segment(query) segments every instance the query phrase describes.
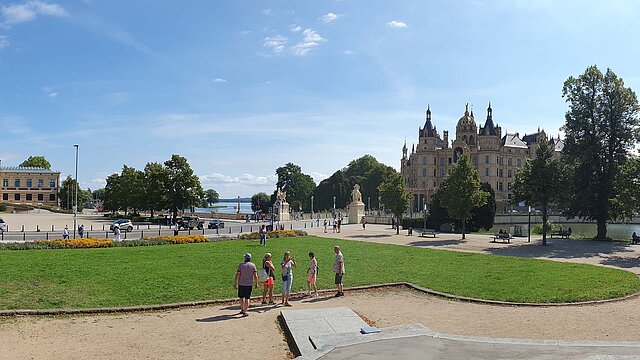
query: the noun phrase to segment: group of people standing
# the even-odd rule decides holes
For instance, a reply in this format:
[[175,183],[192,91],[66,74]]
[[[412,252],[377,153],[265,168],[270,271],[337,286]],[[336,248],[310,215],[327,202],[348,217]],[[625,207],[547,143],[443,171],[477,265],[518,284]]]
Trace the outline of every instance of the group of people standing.
[[[249,305],[254,283],[256,288],[261,284],[263,285],[263,293],[261,301],[261,305],[275,305],[273,298],[273,292],[275,281],[276,268],[273,263],[271,253],[266,253],[262,260],[262,266],[259,271],[254,263],[251,262],[252,256],[249,252],[244,255],[244,261],[238,265],[234,282],[234,288],[238,288],[238,296],[240,300],[240,314],[244,317],[248,316],[247,312]],[[293,271],[297,266],[296,260],[291,255],[290,251],[286,251],[280,263],[281,272],[282,288],[281,305],[289,307],[291,305],[289,301],[291,294],[293,279]],[[318,263],[316,258],[314,252],[309,252],[309,266],[307,270],[307,295],[311,296],[318,297],[318,291],[316,283],[318,271]],[[335,283],[338,290],[335,297],[344,296],[342,280],[344,275],[344,257],[340,251],[340,247],[336,245],[334,249],[335,256],[333,268],[335,275]]]
[[335,233],[340,233],[341,231],[342,219],[340,218],[334,218],[333,220],[329,220],[325,219],[323,224],[324,228],[324,233],[328,233],[327,232],[328,225],[332,227],[332,232]]

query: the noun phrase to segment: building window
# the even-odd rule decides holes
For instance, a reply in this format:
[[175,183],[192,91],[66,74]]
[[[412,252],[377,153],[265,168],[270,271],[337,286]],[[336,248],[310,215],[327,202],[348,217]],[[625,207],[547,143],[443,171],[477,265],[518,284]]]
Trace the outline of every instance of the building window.
[[512,176],[512,170],[510,169],[508,169],[508,178],[511,178]]
[[489,176],[489,168],[485,168],[485,176]]
[[508,185],[507,188],[509,192],[511,189],[511,182],[508,182],[507,185]]
[[14,194],[14,200],[19,201],[20,201],[20,194]]
[[441,157],[440,160],[440,165],[443,166],[445,165],[445,161],[443,157]]
[[472,164],[475,165],[477,165],[477,157],[475,156],[473,156],[472,160]]
[[15,179],[14,183],[15,185],[15,187],[20,187],[20,179]]
[[503,184],[502,182],[498,182],[498,191],[503,191]]
[[9,186],[9,182],[8,179],[3,179],[2,185],[3,187],[7,187]]
[[508,158],[508,166],[512,166],[512,158]]
[[8,201],[8,194],[4,193],[6,194],[3,194],[3,199],[4,201]]
[[425,169],[423,169],[423,173],[422,176],[425,177],[426,177],[427,173],[427,170]]
[[436,187],[436,183],[434,180],[433,185],[434,189]]
[[496,177],[500,176],[499,175],[499,171],[500,170],[496,169]]
[[43,201],[44,197],[44,195],[42,194],[38,194],[38,201]]
[[440,176],[443,177],[445,176],[445,172],[444,169],[441,169],[441,171]]
[[53,202],[56,201],[56,195],[54,194],[50,194],[49,197],[49,201]]
[[521,159],[517,159],[517,167],[521,167]]
[[487,154],[485,157],[485,163],[488,164],[490,163],[490,158]]
[[433,172],[433,176],[436,177],[436,170],[434,167]]
[[50,188],[55,188],[55,180],[50,180]]
[[32,179],[27,179],[27,187],[32,187]]
[[452,163],[452,159],[450,156],[448,159],[448,164],[451,165]]
[[437,165],[437,157],[434,157],[433,165]]
[[28,201],[32,201],[32,194],[26,194],[26,200]]
[[37,184],[38,187],[41,188],[42,188],[44,183],[42,179],[38,179]]
[[425,165],[426,165],[427,161],[426,157],[424,155],[422,158],[422,164]]
[[499,177],[503,177],[503,169],[500,169],[499,172]]

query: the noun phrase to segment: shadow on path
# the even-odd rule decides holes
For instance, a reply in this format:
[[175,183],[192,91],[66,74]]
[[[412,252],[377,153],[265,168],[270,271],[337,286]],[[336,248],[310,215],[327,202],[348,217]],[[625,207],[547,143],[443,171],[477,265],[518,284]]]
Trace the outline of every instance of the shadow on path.
[[614,266],[622,268],[629,268],[640,267],[640,257],[634,258],[626,258],[615,256],[602,260],[600,263],[604,265]]
[[227,314],[223,315],[220,315],[206,318],[198,319],[194,320],[197,322],[206,323],[211,323],[223,321],[227,320],[238,319],[242,318],[243,317],[239,314],[234,314],[232,315]]
[[389,238],[393,235],[386,234],[370,235],[366,235],[362,234],[364,235],[352,235],[347,237],[350,238]]
[[466,240],[459,239],[457,240],[428,240],[411,242],[406,245],[412,246],[423,247],[431,246],[435,247],[439,246],[456,245],[463,244],[467,242]]
[[498,255],[533,258],[537,257],[558,258],[567,259],[600,257],[616,253],[633,252],[634,250],[628,244],[613,242],[602,242],[590,240],[547,239],[547,246],[541,246],[541,240],[533,241],[530,243],[518,244],[517,241],[514,245],[498,248],[490,248],[485,250],[485,252]]

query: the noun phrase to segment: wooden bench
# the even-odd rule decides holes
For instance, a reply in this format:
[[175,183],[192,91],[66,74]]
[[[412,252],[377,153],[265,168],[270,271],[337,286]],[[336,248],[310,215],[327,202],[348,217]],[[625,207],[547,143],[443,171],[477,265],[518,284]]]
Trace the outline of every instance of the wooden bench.
[[421,237],[427,237],[427,236],[431,237],[436,238],[437,233],[435,230],[429,229],[425,229],[421,230]]
[[502,242],[505,242],[510,243],[510,240],[514,238],[513,237],[511,234],[507,233],[497,233],[493,238],[492,242],[496,242],[496,240],[502,240]]
[[552,232],[551,231],[550,236],[551,238],[555,237],[566,238],[568,239],[571,234],[571,232],[563,230],[558,231]]

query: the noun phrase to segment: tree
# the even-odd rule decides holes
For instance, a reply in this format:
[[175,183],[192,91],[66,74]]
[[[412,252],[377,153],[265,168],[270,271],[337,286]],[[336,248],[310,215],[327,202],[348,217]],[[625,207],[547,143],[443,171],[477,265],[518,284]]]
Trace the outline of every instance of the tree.
[[478,172],[472,165],[468,154],[464,154],[452,168],[450,173],[445,179],[442,185],[443,191],[440,201],[447,210],[448,215],[453,219],[462,222],[462,239],[465,239],[466,225],[467,221],[471,218],[473,209],[485,205],[489,194],[481,189]]
[[271,206],[271,200],[268,194],[262,192],[258,192],[260,193],[254,194],[251,198],[251,205],[252,211],[259,212],[268,213]]
[[207,189],[204,193],[204,199],[207,206],[211,206],[213,204],[218,202],[219,200],[219,194],[213,189]]
[[168,160],[164,164],[168,171],[168,178],[166,186],[167,196],[168,201],[167,206],[172,211],[174,223],[175,222],[178,210],[182,210],[193,207],[201,203],[201,199],[205,196],[198,177],[194,174],[186,158],[175,154]]
[[161,164],[156,162],[147,163],[144,169],[143,178],[144,197],[142,202],[144,210],[149,210],[151,213],[151,217],[153,217],[155,211],[160,211],[166,208],[168,203],[167,186],[170,171]]
[[105,197],[105,189],[103,188],[99,189],[97,189],[93,191],[92,192],[92,198],[95,199],[102,201],[104,201]]
[[121,187],[120,174],[115,173],[107,177],[106,181],[104,197],[104,208],[111,211],[117,211],[124,208],[124,203],[126,199]]
[[565,212],[567,216],[595,220],[597,224],[597,239],[606,239],[607,221],[623,217],[624,213],[614,202],[623,190],[617,186],[621,170],[630,157],[630,152],[640,139],[640,120],[637,115],[640,107],[635,93],[629,88],[625,87],[622,79],[617,77],[609,68],[604,75],[596,66],[591,66],[577,78],[571,77],[564,82],[563,97],[569,104],[569,110],[565,115],[566,122],[563,128],[566,136],[562,159],[568,169],[569,178],[568,185],[569,194]]
[[[276,169],[276,175],[278,176],[277,187],[283,189],[287,194],[287,201],[292,204],[297,201],[301,205],[303,210],[308,211],[310,208],[310,198],[316,186],[312,177],[301,172],[301,168],[299,166],[292,163],[288,163],[284,166]],[[273,193],[272,198],[275,202],[275,196],[276,192]]]
[[477,231],[481,229],[489,230],[493,227],[496,211],[497,205],[496,207],[495,193],[493,189],[490,184],[486,182],[481,182],[481,189],[489,194],[487,198],[487,202],[483,205],[474,209],[473,209],[471,218],[469,222],[470,227],[473,231]]
[[622,218],[627,219],[632,219],[635,213],[640,213],[640,157],[635,157],[630,159],[622,166],[619,177],[617,178],[615,186],[619,191],[617,195],[612,201],[613,206],[620,212]]
[[[71,210],[75,201],[76,181],[71,176],[67,176],[67,178],[62,182],[59,193],[60,207],[67,210]],[[77,199],[78,211],[82,211],[84,207],[84,203],[91,198],[91,192],[77,188],[77,192],[78,190]]]
[[144,173],[124,164],[120,174],[113,174],[106,179],[104,206],[107,209],[112,211],[125,210],[126,213],[131,208],[135,214],[136,210],[146,209],[145,203],[146,197],[144,183]]
[[[405,190],[405,183],[403,178],[399,173],[395,172],[380,185],[379,188],[382,200],[386,207],[391,210],[398,220],[398,224],[401,223],[403,214],[407,209],[413,196]],[[399,235],[399,226],[396,227],[397,233]]]
[[51,170],[51,166],[50,161],[46,160],[44,156],[29,156],[29,158],[21,163],[19,166],[22,167],[30,167],[48,169],[46,170]]
[[547,245],[546,239],[548,228],[548,208],[551,203],[558,203],[561,199],[563,187],[562,180],[562,168],[559,160],[553,159],[554,150],[548,142],[546,138],[542,137],[534,159],[529,159],[525,162],[524,166],[517,171],[513,188],[514,200],[518,202],[525,201],[528,206],[538,206],[542,207],[543,232],[543,240],[542,245]]

